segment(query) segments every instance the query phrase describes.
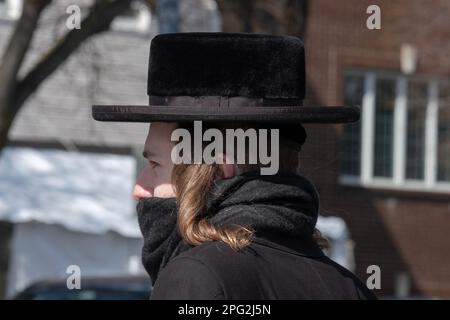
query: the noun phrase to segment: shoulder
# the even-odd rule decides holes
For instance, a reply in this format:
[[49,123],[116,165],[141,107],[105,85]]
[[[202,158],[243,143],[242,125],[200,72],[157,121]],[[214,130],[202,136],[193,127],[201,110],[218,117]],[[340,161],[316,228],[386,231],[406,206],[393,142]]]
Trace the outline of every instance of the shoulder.
[[254,257],[255,252],[252,244],[238,251],[233,249],[227,244],[221,241],[212,241],[192,248],[180,254],[169,263],[178,264],[200,264],[207,268],[218,278],[222,277],[223,272],[231,272],[235,269],[242,272],[246,265],[248,265]]
[[323,278],[328,280],[328,284],[339,284],[339,287],[343,288],[347,287],[349,289],[347,293],[352,294],[352,299],[371,300],[376,300],[377,298],[375,294],[370,290],[367,287],[354,273],[335,262],[326,256],[325,256],[320,259],[328,267],[326,271],[327,272],[323,272]]
[[174,261],[178,259],[188,258],[198,260],[203,262],[207,264],[214,262],[218,259],[227,260],[230,258],[237,258],[242,257],[244,252],[248,250],[244,249],[237,251],[233,250],[229,245],[221,241],[210,241],[212,242],[205,243],[195,247],[183,252],[174,259]]
[[219,241],[212,241],[195,247],[183,252],[169,262],[161,272],[157,279],[153,290],[152,299],[228,299],[232,292],[245,292],[254,290],[257,283],[255,276],[254,259],[255,253],[251,245],[241,250],[237,251],[233,250],[230,246],[223,242]]
[[155,283],[151,299],[219,299],[223,298],[223,286],[222,275],[218,267],[226,261],[230,261],[230,256],[234,256],[236,252],[224,243],[217,241],[213,241],[192,248],[180,254],[169,262],[166,267],[162,270]]

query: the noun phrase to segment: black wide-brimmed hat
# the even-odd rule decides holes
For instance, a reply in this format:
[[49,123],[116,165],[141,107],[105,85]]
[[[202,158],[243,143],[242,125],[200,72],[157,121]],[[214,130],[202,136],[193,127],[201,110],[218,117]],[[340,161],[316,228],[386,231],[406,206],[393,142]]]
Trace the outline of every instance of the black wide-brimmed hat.
[[154,37],[151,43],[148,73],[148,86],[149,104],[144,106],[124,105],[95,105],[92,109],[94,119],[102,121],[149,122],[182,122],[198,120],[220,122],[258,122],[278,124],[283,123],[347,123],[359,120],[360,111],[358,106],[303,106],[305,95],[305,54],[303,42],[299,38],[292,36],[281,36],[265,34],[195,32],[197,33],[181,33],[161,34]]

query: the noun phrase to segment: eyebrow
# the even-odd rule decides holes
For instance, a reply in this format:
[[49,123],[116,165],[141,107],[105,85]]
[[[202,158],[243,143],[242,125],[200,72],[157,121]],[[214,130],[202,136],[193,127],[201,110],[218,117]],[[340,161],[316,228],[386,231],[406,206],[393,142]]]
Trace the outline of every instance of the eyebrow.
[[155,157],[156,155],[156,154],[150,151],[146,150],[144,150],[142,154],[144,158],[148,159],[146,158],[150,157]]

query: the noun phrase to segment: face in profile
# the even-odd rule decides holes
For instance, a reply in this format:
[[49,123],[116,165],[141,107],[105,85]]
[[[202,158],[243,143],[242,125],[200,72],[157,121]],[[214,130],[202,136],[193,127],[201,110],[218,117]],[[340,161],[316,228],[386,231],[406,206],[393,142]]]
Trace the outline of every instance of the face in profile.
[[[173,131],[178,128],[178,123],[168,123],[156,122],[150,124],[148,133],[144,147],[143,155],[147,160],[147,164],[140,174],[135,185],[133,195],[136,201],[151,197],[166,198],[175,197],[175,189],[172,183],[172,171],[174,167],[174,163],[172,157],[172,150],[176,143],[171,140]],[[218,157],[222,159],[222,163],[220,164],[221,178],[230,178],[237,174],[239,170],[236,164],[224,153],[219,153]]]
[[139,200],[151,197],[167,198],[176,196],[174,190],[171,180],[172,170],[174,166],[171,157],[171,151],[174,144],[171,140],[172,131],[177,127],[177,123],[166,123],[156,122],[150,124],[148,133],[144,147],[143,156],[147,159],[147,163],[137,179],[133,194],[135,200]]

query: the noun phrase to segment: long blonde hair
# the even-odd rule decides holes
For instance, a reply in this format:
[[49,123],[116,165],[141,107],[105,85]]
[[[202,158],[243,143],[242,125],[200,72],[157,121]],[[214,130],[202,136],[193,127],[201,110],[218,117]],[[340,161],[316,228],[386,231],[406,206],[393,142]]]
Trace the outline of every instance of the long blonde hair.
[[[235,225],[222,228],[218,228],[211,224],[202,214],[205,209],[207,197],[211,190],[216,180],[223,178],[223,173],[219,164],[180,164],[174,166],[172,173],[172,181],[175,187],[179,212],[177,221],[179,231],[184,241],[191,245],[199,245],[206,242],[215,241],[223,241],[235,250],[240,250],[249,245],[255,234],[254,230],[246,226]],[[299,152],[291,147],[291,145],[280,138],[280,146],[279,150],[280,156],[280,171],[297,173],[299,164]],[[312,236],[321,248],[328,248],[328,242],[316,228]],[[257,169],[261,165],[241,164],[237,164],[238,169],[240,173]],[[242,128],[246,125],[240,125],[226,126],[219,124],[215,127],[224,132],[225,128],[237,127]],[[192,130],[192,127],[186,125],[185,129]]]

